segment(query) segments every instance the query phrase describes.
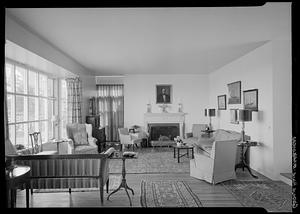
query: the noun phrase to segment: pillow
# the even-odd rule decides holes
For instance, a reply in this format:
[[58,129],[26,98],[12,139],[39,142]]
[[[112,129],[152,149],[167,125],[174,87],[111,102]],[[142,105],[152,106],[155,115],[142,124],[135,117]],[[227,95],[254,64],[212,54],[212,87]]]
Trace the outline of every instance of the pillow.
[[74,143],[75,146],[80,145],[87,145],[89,144],[87,140],[87,133],[85,129],[77,129],[79,130],[75,133],[73,133]]

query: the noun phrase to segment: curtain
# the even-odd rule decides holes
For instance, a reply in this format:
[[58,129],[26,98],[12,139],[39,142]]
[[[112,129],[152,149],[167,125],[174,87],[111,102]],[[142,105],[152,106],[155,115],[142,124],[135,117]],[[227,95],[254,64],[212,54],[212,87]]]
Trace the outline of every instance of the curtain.
[[67,93],[67,123],[81,123],[82,121],[81,107],[82,101],[82,83],[80,79],[78,78],[68,78],[66,79]]
[[98,106],[97,113],[101,115],[100,118],[100,125],[105,127],[106,141],[119,141],[118,128],[124,127],[124,85],[97,85],[97,100]]

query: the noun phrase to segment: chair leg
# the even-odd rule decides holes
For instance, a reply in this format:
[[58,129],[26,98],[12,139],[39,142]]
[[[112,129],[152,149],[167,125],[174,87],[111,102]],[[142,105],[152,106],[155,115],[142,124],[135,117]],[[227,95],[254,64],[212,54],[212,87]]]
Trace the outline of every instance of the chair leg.
[[106,186],[107,194],[109,191],[109,179],[107,179]]
[[69,194],[71,194],[71,188],[69,188]]
[[100,188],[100,196],[101,204],[103,204],[103,195],[104,189],[102,183],[103,182],[99,182],[101,183]]
[[33,193],[33,189],[31,187],[30,191],[32,195]]

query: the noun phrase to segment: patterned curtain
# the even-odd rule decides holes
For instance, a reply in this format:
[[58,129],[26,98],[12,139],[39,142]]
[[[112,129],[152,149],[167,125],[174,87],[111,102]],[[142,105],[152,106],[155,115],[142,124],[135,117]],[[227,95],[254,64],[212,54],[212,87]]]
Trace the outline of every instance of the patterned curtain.
[[80,79],[78,78],[68,78],[66,79],[67,91],[67,116],[67,122],[70,123],[81,123],[82,121],[81,107],[82,101],[82,83]]
[[124,127],[124,85],[97,85],[97,96],[98,108],[97,113],[101,115],[100,118],[100,125],[105,127],[106,141],[119,141],[118,128]]

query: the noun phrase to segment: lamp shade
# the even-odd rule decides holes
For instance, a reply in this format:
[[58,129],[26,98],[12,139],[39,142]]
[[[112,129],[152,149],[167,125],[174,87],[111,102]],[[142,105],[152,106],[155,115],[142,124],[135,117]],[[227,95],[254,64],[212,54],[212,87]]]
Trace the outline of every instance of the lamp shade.
[[252,121],[252,112],[251,110],[241,109],[239,111],[239,121]]
[[214,117],[216,114],[216,110],[214,109],[210,109],[208,110],[208,114],[210,117]]

